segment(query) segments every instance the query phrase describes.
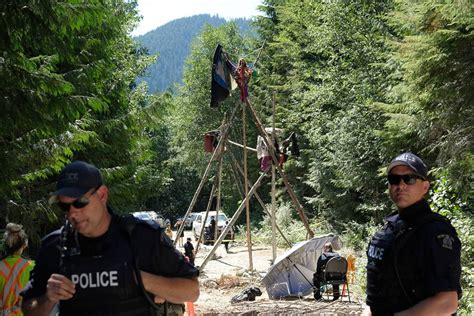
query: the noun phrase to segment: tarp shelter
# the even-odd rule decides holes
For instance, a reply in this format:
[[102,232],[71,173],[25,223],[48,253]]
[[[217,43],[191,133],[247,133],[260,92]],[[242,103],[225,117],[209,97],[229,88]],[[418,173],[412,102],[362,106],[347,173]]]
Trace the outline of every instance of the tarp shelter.
[[311,294],[313,290],[313,275],[316,270],[317,260],[321,254],[325,243],[331,242],[334,250],[339,250],[342,246],[342,241],[335,234],[322,235],[309,240],[300,242],[296,244],[282,255],[278,257],[262,280],[263,285],[265,286],[270,299],[278,299],[291,296],[305,296]]

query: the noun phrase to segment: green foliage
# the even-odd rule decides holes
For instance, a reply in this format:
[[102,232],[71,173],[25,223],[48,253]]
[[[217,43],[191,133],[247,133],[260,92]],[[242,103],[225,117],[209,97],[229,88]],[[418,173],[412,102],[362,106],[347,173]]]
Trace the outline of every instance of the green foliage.
[[346,223],[345,228],[342,234],[343,238],[348,246],[356,251],[365,253],[368,244],[373,235],[379,230],[381,229],[381,221],[376,223],[372,221],[368,223],[359,223],[355,221],[353,221]]
[[[294,218],[295,211],[291,204],[287,203],[279,205],[276,211],[276,223],[287,239],[292,245],[298,242],[306,239],[306,231],[301,227],[302,225],[300,220]],[[261,229],[254,228],[252,231],[252,243],[268,245],[272,245],[272,233],[270,216],[269,218],[266,214],[260,224]],[[276,242],[278,247],[285,248],[289,248],[286,242],[277,231],[276,234]],[[322,231],[317,229],[316,235],[323,234],[329,232],[328,230]],[[271,211],[271,205],[267,205],[267,209]],[[245,236],[245,226],[239,231],[243,231]]]
[[0,4],[1,19],[0,24],[2,57],[0,57],[0,79],[3,83],[0,90],[3,99],[0,129],[0,161],[3,171],[0,177],[0,208],[2,220],[21,222],[36,243],[40,236],[50,230],[62,216],[49,208],[45,199],[49,192],[53,191],[55,178],[64,165],[75,159],[87,160],[101,168],[112,191],[126,194],[121,188],[121,181],[128,180],[147,151],[142,147],[147,141],[148,135],[143,132],[144,117],[153,114],[146,98],[146,89],[142,87],[135,88],[135,79],[151,61],[128,35],[137,20],[136,1],[116,1],[112,2],[90,1],[86,3],[49,1],[38,2],[19,1]]
[[396,150],[403,148],[423,152],[430,166],[439,166],[447,170],[450,181],[461,194],[468,196],[472,194],[473,155],[474,115],[474,94],[472,61],[474,57],[474,16],[473,6],[464,1],[397,1],[396,9],[390,14],[390,21],[399,35],[393,38],[392,44],[395,50],[392,61],[400,66],[395,67],[401,82],[393,89],[391,107],[387,109],[391,118],[388,122],[385,136],[390,146]]
[[379,219],[384,215],[386,206],[383,184],[377,171],[385,157],[385,150],[380,137],[375,131],[383,126],[384,119],[379,111],[368,106],[374,102],[385,100],[384,88],[387,84],[388,69],[385,65],[387,49],[384,44],[384,37],[390,32],[382,15],[390,10],[390,1],[367,3],[336,1],[286,1],[268,4],[273,15],[257,19],[260,33],[267,41],[261,59],[263,64],[260,73],[258,103],[263,116],[267,115],[272,91],[277,91],[277,126],[300,133],[303,153],[296,176],[296,190],[305,196],[313,214],[327,218],[337,229],[342,230],[346,222],[352,220],[363,222],[374,216]]

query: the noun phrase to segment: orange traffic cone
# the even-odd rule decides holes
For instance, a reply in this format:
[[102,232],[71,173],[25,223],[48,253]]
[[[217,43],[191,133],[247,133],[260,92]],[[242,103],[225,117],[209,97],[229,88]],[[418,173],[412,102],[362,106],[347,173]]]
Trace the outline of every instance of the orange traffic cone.
[[186,302],[186,306],[187,314],[189,316],[195,316],[194,305],[194,303],[192,302]]

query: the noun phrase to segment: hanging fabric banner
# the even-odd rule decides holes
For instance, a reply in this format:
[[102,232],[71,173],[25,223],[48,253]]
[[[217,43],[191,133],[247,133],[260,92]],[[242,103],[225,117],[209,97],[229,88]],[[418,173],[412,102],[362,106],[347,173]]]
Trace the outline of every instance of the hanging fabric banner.
[[211,94],[211,100],[210,107],[218,107],[219,103],[225,99],[230,95],[230,91],[234,89],[237,85],[232,75],[236,69],[235,65],[228,59],[228,54],[224,51],[222,46],[218,44],[215,51],[213,59],[212,71]]

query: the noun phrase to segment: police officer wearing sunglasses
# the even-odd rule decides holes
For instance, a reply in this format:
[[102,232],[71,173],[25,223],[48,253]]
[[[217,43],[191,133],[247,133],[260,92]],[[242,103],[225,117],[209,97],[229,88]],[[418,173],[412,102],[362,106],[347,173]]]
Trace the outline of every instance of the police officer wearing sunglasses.
[[43,240],[29,286],[23,294],[24,299],[23,310],[26,315],[50,315],[51,311],[59,304],[60,315],[156,315],[161,313],[153,303],[169,302],[178,304],[188,301],[196,301],[199,295],[198,272],[175,247],[159,226],[137,220],[132,225],[122,217],[113,213],[107,204],[108,196],[108,188],[103,184],[101,175],[98,169],[92,165],[81,161],[75,161],[64,168],[59,177],[56,190],[50,198],[50,202],[56,203],[64,212],[67,222],[61,229],[46,236]]
[[409,152],[397,156],[387,168],[389,196],[397,207],[397,211],[385,218],[383,229],[375,234],[369,244],[367,252],[368,259],[367,268],[367,293],[365,315],[450,315],[456,312],[458,299],[461,295],[460,278],[460,243],[455,230],[446,218],[432,211],[425,198],[430,186],[426,166],[420,158]]

